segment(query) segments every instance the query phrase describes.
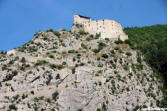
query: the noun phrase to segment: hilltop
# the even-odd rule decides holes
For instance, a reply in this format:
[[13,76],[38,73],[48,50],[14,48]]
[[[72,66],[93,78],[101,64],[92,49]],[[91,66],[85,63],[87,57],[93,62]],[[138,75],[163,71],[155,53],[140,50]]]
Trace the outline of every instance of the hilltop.
[[56,111],[112,111],[110,110],[119,111],[129,111],[133,110],[135,111],[142,108],[151,107],[157,107],[163,98],[163,94],[160,88],[163,84],[160,79],[156,78],[151,68],[145,61],[140,51],[136,51],[131,49],[128,44],[117,44],[109,38],[101,39],[99,34],[93,35],[83,31],[74,32],[66,31],[67,30],[53,31],[52,29],[45,32],[37,32],[32,40],[24,45],[6,53],[1,53],[0,60],[0,109],[3,111],[11,110],[28,111],[47,110]]

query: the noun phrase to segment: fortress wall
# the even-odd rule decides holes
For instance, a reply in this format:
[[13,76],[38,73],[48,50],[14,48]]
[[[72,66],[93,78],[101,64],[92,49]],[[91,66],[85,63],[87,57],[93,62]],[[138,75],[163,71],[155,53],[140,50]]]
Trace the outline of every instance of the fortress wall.
[[83,16],[79,15],[74,15],[74,23],[77,24],[81,24],[83,25],[83,29],[87,32],[89,32],[91,34],[96,35],[94,34],[99,34],[99,33],[101,34],[101,38],[113,38],[111,39],[116,40],[120,39],[124,41],[124,40],[128,39],[128,36],[123,32],[121,24],[113,20],[106,19],[104,20],[100,20],[90,21],[92,20],[88,17]]
[[91,20],[92,19],[84,18],[83,18],[78,15],[74,15],[74,23],[77,24],[82,24],[84,22],[90,22]]
[[95,20],[97,21],[85,22],[82,23],[84,27],[85,31],[90,32],[88,33],[96,35],[94,34],[98,33],[101,33],[101,37],[104,38],[119,38],[117,37],[121,34],[123,34],[122,28],[121,24],[118,23],[112,20]]

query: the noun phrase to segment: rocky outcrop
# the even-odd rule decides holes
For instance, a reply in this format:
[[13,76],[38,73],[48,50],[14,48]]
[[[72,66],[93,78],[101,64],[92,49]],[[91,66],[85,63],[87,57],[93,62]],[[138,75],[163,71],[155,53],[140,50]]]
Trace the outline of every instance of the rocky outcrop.
[[[14,53],[10,54],[1,53],[0,58],[0,109],[3,111],[19,109],[17,111],[33,111],[37,110],[56,111],[108,111],[124,111],[141,109],[145,107],[156,107],[163,96],[160,88],[162,84],[155,76],[151,68],[144,62],[140,52],[137,52],[129,48],[127,44],[115,44],[109,39],[101,39],[98,37],[85,33],[77,32],[60,31],[58,32],[49,31],[45,32],[38,32],[30,42],[14,50]],[[76,26],[72,27],[76,29]]]

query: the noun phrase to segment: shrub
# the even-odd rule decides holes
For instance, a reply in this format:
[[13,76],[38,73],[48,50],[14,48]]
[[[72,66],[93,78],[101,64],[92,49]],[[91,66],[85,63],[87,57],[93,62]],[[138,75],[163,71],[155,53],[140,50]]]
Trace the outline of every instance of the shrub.
[[120,48],[119,47],[115,47],[114,50],[119,50]]
[[74,25],[78,28],[82,28],[84,26],[81,24],[76,24]]
[[48,58],[49,57],[50,58],[54,58],[54,55],[49,54]]
[[53,107],[51,110],[52,111],[56,111]]
[[81,35],[87,35],[89,33],[84,31],[85,30],[80,30],[79,33]]
[[47,80],[46,83],[48,85],[49,85],[53,77],[50,75],[49,75]]
[[97,53],[101,51],[98,49],[95,49],[91,50],[95,53]]
[[141,56],[139,54],[137,57],[137,62],[141,63],[142,61]]
[[75,68],[72,68],[72,74],[75,74]]
[[82,109],[78,109],[78,111],[84,111]]
[[103,102],[102,106],[102,110],[105,111],[107,111],[107,107],[105,103]]
[[60,79],[60,74],[57,74],[56,77],[56,79]]
[[54,32],[54,30],[53,29],[49,29],[49,30],[46,31],[48,32]]
[[2,71],[5,70],[7,70],[7,65],[5,63],[2,67]]
[[16,56],[14,60],[15,60],[15,61],[19,59],[19,56]]
[[141,107],[137,105],[132,111],[138,111],[140,108]]
[[75,53],[77,51],[73,50],[69,50],[68,53]]
[[128,56],[131,56],[132,55],[131,52],[126,52],[127,57]]
[[60,70],[64,68],[63,65],[58,65],[56,66],[58,70]]
[[102,49],[107,45],[105,43],[101,42],[98,44],[98,48],[101,50]]
[[101,42],[98,44],[98,49],[95,49],[91,50],[95,53],[101,52],[99,51],[101,50],[107,45],[105,43]]
[[13,60],[9,61],[10,66],[12,64],[14,64],[14,60]]
[[116,68],[116,64],[112,63],[111,64],[114,69]]
[[96,111],[103,111],[99,108],[98,107]]
[[38,66],[48,64],[48,62],[44,60],[37,60],[37,63],[36,61],[35,66]]
[[128,65],[125,65],[123,66],[124,70],[128,70],[129,69]]
[[29,53],[36,52],[37,51],[37,47],[33,46],[29,47],[28,46],[27,50]]
[[124,41],[125,43],[130,45],[131,43],[129,39],[128,39]]
[[82,48],[87,49],[87,44],[86,46],[83,42],[81,45]]
[[54,34],[59,37],[61,34],[57,31],[55,31]]
[[19,62],[25,63],[26,59],[25,61],[25,57],[22,57],[21,61]]
[[48,65],[51,66],[49,67],[53,69],[56,68],[59,70],[63,69],[64,68],[63,65],[59,64],[61,65],[52,64]]
[[12,74],[15,76],[19,73],[15,70],[11,72],[13,73]]
[[136,64],[135,66],[138,71],[139,69],[139,71],[143,69],[143,64]]
[[32,92],[30,93],[34,95],[34,91],[30,91]]
[[50,64],[50,66],[49,64],[50,68],[54,69],[55,67],[56,69],[56,64]]
[[103,64],[98,64],[98,67],[103,67]]
[[102,34],[97,34],[96,32],[95,39],[99,39],[101,35]]
[[85,39],[88,41],[93,40],[95,38],[93,37],[95,36],[91,35]]
[[52,94],[52,99],[56,101],[58,97],[59,93],[57,91]]
[[61,29],[61,31],[68,31],[65,29]]
[[13,110],[17,110],[17,106],[16,108],[15,104],[11,104],[10,106],[9,104],[9,109]]
[[120,40],[115,41],[116,44],[122,44],[123,42],[123,41],[119,39]]
[[81,63],[78,65],[83,66],[85,65],[85,63]]
[[106,42],[107,41],[111,40],[109,38],[105,38]]
[[13,73],[11,74],[6,75],[6,78],[3,79],[3,81],[8,81],[14,79],[12,78],[18,74],[18,72],[16,70],[11,72]]
[[104,58],[108,58],[108,55],[106,54],[102,54],[103,59]]
[[61,64],[63,65],[66,65],[67,63],[65,61]]

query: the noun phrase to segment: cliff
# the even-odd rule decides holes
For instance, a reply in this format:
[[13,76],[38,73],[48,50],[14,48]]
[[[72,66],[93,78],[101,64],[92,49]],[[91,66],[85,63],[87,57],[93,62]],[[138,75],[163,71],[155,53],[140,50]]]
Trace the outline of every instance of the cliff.
[[10,109],[22,111],[34,111],[38,110],[55,111],[121,111],[136,110],[148,107],[157,107],[159,102],[162,98],[163,95],[160,89],[161,83],[154,75],[152,70],[145,62],[141,53],[133,50],[126,44],[115,44],[111,39],[99,39],[100,35],[91,35],[83,31],[75,33],[63,30],[58,31],[49,30],[45,32],[37,32],[32,40],[26,44],[11,51],[6,54],[1,52],[0,57],[0,109],[3,111]]

